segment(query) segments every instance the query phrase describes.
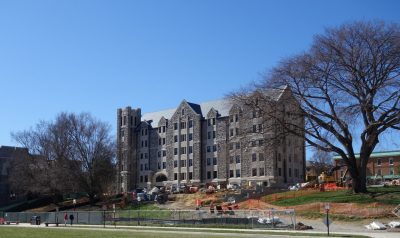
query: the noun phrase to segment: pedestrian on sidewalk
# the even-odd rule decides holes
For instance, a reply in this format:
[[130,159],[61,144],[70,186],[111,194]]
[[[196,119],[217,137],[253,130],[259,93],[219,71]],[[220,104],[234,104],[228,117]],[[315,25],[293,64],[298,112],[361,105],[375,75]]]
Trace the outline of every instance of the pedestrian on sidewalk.
[[72,214],[71,213],[69,217],[71,226],[72,226],[74,218],[74,215]]
[[68,219],[68,215],[65,211],[64,216],[64,222],[65,226],[66,226]]

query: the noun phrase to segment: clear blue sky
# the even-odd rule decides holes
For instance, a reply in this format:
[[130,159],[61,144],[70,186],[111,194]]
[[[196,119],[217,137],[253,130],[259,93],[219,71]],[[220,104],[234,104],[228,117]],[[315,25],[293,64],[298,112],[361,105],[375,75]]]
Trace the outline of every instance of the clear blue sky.
[[[177,106],[182,99],[199,102],[220,98],[229,92],[260,78],[260,74],[271,68],[284,57],[290,56],[308,49],[314,35],[323,32],[324,27],[336,26],[349,21],[377,19],[400,23],[400,1],[337,0],[327,1],[318,0],[268,1],[229,0],[134,1],[110,0],[106,1],[64,0],[0,0],[0,145],[17,145],[10,139],[10,132],[27,129],[41,120],[52,120],[60,111],[77,112],[90,112],[96,117],[111,124],[115,129],[117,108],[128,106],[141,107],[144,113]],[[388,150],[392,145],[385,140],[380,147]]]

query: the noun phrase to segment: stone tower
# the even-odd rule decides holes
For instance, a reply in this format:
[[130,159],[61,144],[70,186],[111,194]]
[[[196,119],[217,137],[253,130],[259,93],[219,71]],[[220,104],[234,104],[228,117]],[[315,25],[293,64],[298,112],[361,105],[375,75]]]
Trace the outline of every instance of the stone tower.
[[118,174],[118,192],[127,192],[135,188],[137,183],[137,155],[136,151],[137,137],[137,131],[134,129],[140,124],[141,118],[141,108],[133,109],[130,107],[125,107],[127,108],[117,110],[117,144],[118,146],[117,151],[118,171],[120,171]]

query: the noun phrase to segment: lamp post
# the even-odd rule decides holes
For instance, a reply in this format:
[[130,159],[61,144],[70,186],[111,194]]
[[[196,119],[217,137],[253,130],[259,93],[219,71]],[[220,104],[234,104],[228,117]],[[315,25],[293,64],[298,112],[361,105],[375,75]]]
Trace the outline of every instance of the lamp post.
[[74,212],[76,209],[76,203],[77,203],[76,199],[73,199]]
[[329,226],[330,224],[329,217],[330,203],[325,203],[326,218],[327,234],[329,237]]

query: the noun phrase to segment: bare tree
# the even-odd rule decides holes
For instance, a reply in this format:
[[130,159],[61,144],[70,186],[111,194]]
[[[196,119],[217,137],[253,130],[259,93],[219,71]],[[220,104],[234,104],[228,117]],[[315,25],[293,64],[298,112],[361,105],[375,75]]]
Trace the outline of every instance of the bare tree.
[[109,134],[110,132],[110,126],[102,122],[95,119],[87,113],[83,113],[78,115],[65,113],[60,113],[56,118],[54,122],[41,122],[32,129],[11,134],[13,138],[24,147],[28,148],[32,155],[29,159],[18,161],[18,165],[12,175],[14,186],[26,191],[51,194],[61,194],[67,192],[75,192],[80,191],[87,192],[92,201],[95,196],[105,192],[112,180],[112,176],[114,173],[114,145]]
[[[386,130],[400,130],[400,108],[399,104],[400,96],[400,29],[398,25],[379,22],[356,22],[325,30],[325,34],[316,36],[310,49],[305,53],[283,60],[257,87],[257,91],[280,87],[285,84],[290,88],[293,95],[301,106],[301,112],[296,116],[305,118],[305,127],[299,127],[284,120],[277,120],[286,131],[298,135],[304,134],[308,144],[320,150],[339,154],[348,168],[352,178],[353,192],[366,193],[366,167],[371,154],[379,142],[379,138]],[[356,155],[355,141],[358,137],[361,145],[359,150],[360,158],[356,160]]]

